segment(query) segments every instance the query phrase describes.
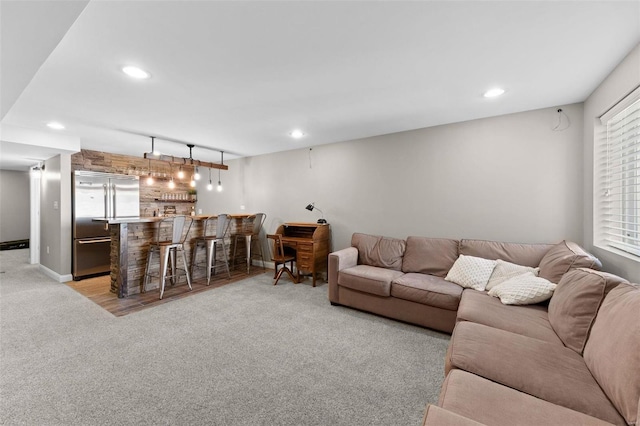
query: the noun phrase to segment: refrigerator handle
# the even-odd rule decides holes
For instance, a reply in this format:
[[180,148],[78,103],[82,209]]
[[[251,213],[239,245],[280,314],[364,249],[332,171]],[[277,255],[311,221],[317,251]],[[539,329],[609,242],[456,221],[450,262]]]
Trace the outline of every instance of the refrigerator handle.
[[116,205],[116,184],[113,184],[112,187],[112,211],[114,219],[116,216],[117,218]]
[[104,217],[106,218],[110,217],[108,215],[108,189],[107,184],[103,184],[104,194]]

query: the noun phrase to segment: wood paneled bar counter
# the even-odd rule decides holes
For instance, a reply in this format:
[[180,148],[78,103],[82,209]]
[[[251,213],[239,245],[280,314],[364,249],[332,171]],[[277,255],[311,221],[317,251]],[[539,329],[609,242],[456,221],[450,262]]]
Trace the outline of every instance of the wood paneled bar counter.
[[[104,224],[109,228],[111,240],[111,252],[110,256],[111,266],[111,291],[121,298],[140,293],[143,285],[146,262],[150,243],[154,241],[156,229],[164,217],[138,217],[134,218],[110,219],[93,219]],[[204,220],[212,216],[205,215],[191,216],[193,222],[188,230],[186,225],[183,234],[188,232],[185,242],[185,253],[189,262],[191,261],[191,254],[195,243],[195,239],[203,233]],[[242,219],[251,215],[245,214],[228,216],[232,219],[229,232],[231,234],[241,227]],[[193,279],[198,279],[206,276],[205,268],[195,268]],[[205,251],[200,249],[195,262],[200,263],[205,263]],[[158,280],[151,280],[145,290],[157,289],[159,284]],[[155,256],[151,267],[154,271],[159,269],[158,256]],[[181,267],[182,260],[178,260],[178,267]]]

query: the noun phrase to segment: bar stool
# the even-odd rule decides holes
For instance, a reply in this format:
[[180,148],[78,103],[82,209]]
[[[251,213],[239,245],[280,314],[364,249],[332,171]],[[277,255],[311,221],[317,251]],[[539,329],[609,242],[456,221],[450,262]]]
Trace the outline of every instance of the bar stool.
[[238,256],[237,251],[238,243],[244,239],[246,250],[247,273],[249,274],[252,257],[252,251],[251,246],[256,242],[258,242],[259,255],[262,261],[263,269],[265,269],[264,257],[263,256],[262,245],[260,241],[260,233],[264,222],[266,218],[266,214],[262,213],[258,213],[245,218],[244,217],[239,231],[231,235],[234,243],[233,257],[232,255],[233,264],[235,267],[235,261]]
[[[196,263],[196,259],[198,248],[202,246],[206,248],[207,285],[210,285],[211,273],[212,268],[214,275],[216,266],[225,266],[228,277],[231,278],[226,250],[225,241],[228,235],[228,231],[230,226],[230,222],[227,214],[221,214],[216,217],[212,216],[205,219],[203,226],[203,235],[196,238],[195,245],[192,253],[191,272],[192,277],[194,267],[202,266]],[[221,244],[224,260],[216,261],[217,244]],[[214,221],[217,221],[215,233],[211,233]]]
[[[160,300],[163,296],[165,287],[165,282],[168,277],[171,281],[171,285],[175,285],[175,279],[178,275],[178,270],[176,263],[176,252],[181,250],[184,268],[184,272],[186,276],[189,289],[192,290],[191,281],[188,269],[184,247],[184,243],[189,233],[193,220],[191,217],[183,216],[174,216],[176,217],[165,218],[160,221],[156,230],[155,240],[150,244],[147,259],[145,271],[145,277],[143,285],[143,291],[145,293],[149,278],[152,274],[149,270],[154,253],[159,252],[159,258]],[[171,266],[171,274],[167,275],[168,264],[170,260]],[[188,218],[189,222],[186,233],[183,234],[184,228]],[[169,235],[171,239],[166,239]]]

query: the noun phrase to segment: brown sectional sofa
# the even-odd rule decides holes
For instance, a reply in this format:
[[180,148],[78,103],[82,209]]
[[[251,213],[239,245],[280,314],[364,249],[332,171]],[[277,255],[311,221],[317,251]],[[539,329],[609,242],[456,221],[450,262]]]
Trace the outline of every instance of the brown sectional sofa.
[[[601,263],[574,243],[542,244],[519,244],[472,240],[455,240],[414,237],[403,240],[354,233],[351,247],[329,255],[329,298],[332,304],[340,304],[447,332],[453,332],[445,363],[446,376],[438,403],[427,407],[423,424],[428,425],[601,425],[605,424],[640,425],[640,288],[615,275],[597,271]],[[540,268],[539,275],[557,284],[553,297],[546,303],[519,306],[505,305],[487,293],[461,287],[443,279],[460,254],[508,261],[522,265]]]
[[601,268],[599,261],[574,243],[564,242],[557,244],[524,244],[465,239],[460,240],[411,236],[406,240],[355,233],[352,237],[351,247],[329,254],[329,299],[331,303],[347,306],[430,328],[451,333],[456,323],[456,315],[463,292],[463,288],[444,279],[460,254],[495,260],[500,259],[516,264],[533,267],[540,267],[540,275],[555,283],[569,269],[580,267]]

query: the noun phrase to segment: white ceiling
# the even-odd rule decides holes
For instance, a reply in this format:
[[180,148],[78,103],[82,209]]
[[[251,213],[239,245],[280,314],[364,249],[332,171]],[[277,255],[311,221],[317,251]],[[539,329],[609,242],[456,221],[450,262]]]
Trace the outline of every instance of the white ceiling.
[[[150,134],[158,138],[156,143],[164,153],[188,157],[187,143],[195,143],[193,158],[218,162],[220,153],[202,150],[200,146],[225,151],[225,159],[268,153],[583,101],[640,40],[640,1],[374,1],[293,2],[151,1],[100,1],[82,2],[58,2],[49,22],[33,24],[33,11],[2,0],[2,22],[12,21],[14,32],[3,29],[2,50],[3,75],[7,65],[5,52],[38,52],[42,65],[15,64],[11,74],[34,76],[27,82],[3,78],[3,86],[22,93],[2,105],[13,102],[1,124],[48,131],[44,124],[53,120],[66,124],[65,133],[78,137],[83,148],[140,156],[150,149]],[[126,64],[138,65],[151,73],[151,79],[136,82],[119,71]],[[498,99],[485,100],[481,93],[494,86],[503,86],[507,93]],[[64,28],[69,27],[57,46],[42,47]],[[295,141],[287,133],[301,127],[307,136]],[[0,168],[12,168],[1,158]]]

